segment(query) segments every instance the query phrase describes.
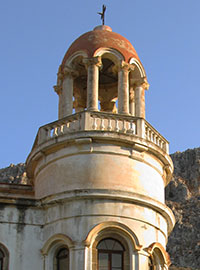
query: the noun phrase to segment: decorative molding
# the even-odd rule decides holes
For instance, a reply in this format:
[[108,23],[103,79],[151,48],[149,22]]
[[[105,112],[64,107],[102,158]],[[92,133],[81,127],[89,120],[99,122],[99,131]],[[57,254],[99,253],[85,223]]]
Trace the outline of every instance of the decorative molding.
[[49,252],[54,245],[59,243],[63,245],[65,245],[69,248],[72,248],[74,245],[73,241],[67,236],[63,234],[56,234],[54,235],[47,240],[43,247],[40,251],[41,251],[42,255],[48,255]]
[[155,251],[155,249],[158,249],[162,255],[162,258],[165,264],[169,267],[171,263],[169,254],[167,252],[163,246],[159,243],[157,242],[153,242],[155,243],[152,243],[149,247],[145,249],[150,255],[154,255],[153,254]]
[[94,65],[100,68],[102,67],[102,63],[101,58],[100,56],[96,56],[96,57],[89,58],[85,58],[84,57],[83,62],[87,69],[90,65],[91,66]]
[[148,78],[144,77],[143,78],[136,80],[133,81],[135,88],[140,87],[141,87],[145,90],[148,90],[149,88],[149,82],[148,84],[147,79]]
[[67,66],[65,66],[63,70],[63,79],[67,76],[71,76],[75,78],[76,77],[79,75],[78,71],[75,70]]
[[127,63],[126,62],[122,60],[122,62],[121,60],[119,66],[118,64],[119,71],[123,71],[121,70],[129,72],[134,71],[135,67],[134,65]]
[[106,221],[95,226],[88,234],[84,242],[85,246],[89,247],[93,244],[97,237],[99,238],[101,234],[104,235],[106,231],[113,232],[114,232],[120,235],[125,238],[126,241],[129,240],[134,248],[134,249],[138,251],[142,249],[142,245],[139,243],[139,239],[138,238],[133,231],[124,224],[114,221]]
[[53,86],[55,92],[59,95],[61,94],[62,90],[62,86],[60,85],[57,85]]

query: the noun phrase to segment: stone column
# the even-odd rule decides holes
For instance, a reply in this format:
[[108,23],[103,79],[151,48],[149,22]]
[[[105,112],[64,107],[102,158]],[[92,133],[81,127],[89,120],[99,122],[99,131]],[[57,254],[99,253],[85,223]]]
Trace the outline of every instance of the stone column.
[[122,60],[120,67],[119,66],[118,79],[118,113],[127,114],[129,114],[129,82],[128,78],[129,72],[129,65],[123,61]]
[[118,78],[118,113],[127,114],[129,114],[129,72],[134,70],[135,67],[134,66],[123,61],[122,60],[119,67]]
[[129,101],[129,111],[130,115],[135,116],[135,91],[133,86],[130,86]]
[[58,94],[59,98],[58,113],[58,119],[59,119],[63,118],[61,117],[62,115],[62,100],[61,96],[62,90],[62,86],[61,85],[59,86],[60,85],[55,85],[54,88],[55,92]]
[[63,71],[59,70],[57,84],[58,85],[54,86],[55,91],[58,93],[59,97],[59,119],[60,119],[72,114],[73,110],[73,89],[74,77],[77,76],[77,72],[68,67],[65,67]]
[[145,119],[145,89],[146,91],[149,87],[149,83],[148,85],[146,78],[145,78],[140,81],[137,81],[135,85],[136,85],[135,90],[135,115],[136,117],[140,117]]
[[65,67],[63,73],[63,84],[62,89],[63,87],[62,93],[62,97],[63,101],[62,106],[62,117],[64,117],[72,114],[73,110],[73,95],[74,81],[74,77],[77,76],[77,72],[73,70],[68,67]]
[[99,80],[99,66],[100,68],[102,64],[101,62],[101,58],[99,57],[92,57],[94,58],[83,59],[83,63],[86,65],[87,71],[87,110],[94,111],[98,111],[98,98]]
[[57,85],[54,86],[54,89],[57,94],[58,94],[59,98],[58,114],[58,118],[60,119],[62,114],[62,97],[61,99],[62,89],[63,75],[62,68],[60,65],[58,70],[57,77]]

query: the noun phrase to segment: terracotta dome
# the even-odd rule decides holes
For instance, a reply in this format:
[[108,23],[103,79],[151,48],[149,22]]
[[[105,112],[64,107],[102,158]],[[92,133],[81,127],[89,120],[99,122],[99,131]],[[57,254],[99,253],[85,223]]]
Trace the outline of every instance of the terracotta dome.
[[62,66],[64,66],[68,58],[76,52],[81,51],[87,52],[88,58],[94,57],[95,51],[102,47],[105,48],[110,48],[115,49],[123,55],[124,59],[124,61],[128,62],[131,58],[135,58],[139,60],[139,58],[135,50],[130,42],[125,38],[119,34],[111,31],[113,30],[108,26],[96,26],[93,31],[88,32],[82,35],[72,43],[72,44],[66,53],[63,59]]

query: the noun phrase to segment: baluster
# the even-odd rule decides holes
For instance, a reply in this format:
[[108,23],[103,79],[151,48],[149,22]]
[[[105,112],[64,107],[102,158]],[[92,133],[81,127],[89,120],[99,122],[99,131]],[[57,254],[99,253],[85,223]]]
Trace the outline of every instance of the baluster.
[[151,130],[152,129],[148,128],[148,140],[151,141]]
[[158,136],[156,134],[155,139],[155,144],[158,145]]
[[111,119],[110,117],[108,120],[108,131],[111,131],[112,130]]
[[101,118],[100,130],[104,130],[105,129],[104,120],[105,119]]
[[158,139],[158,144],[159,148],[161,144],[161,141],[159,137]]
[[60,124],[57,128],[57,135],[58,137],[61,133],[60,129],[61,131],[61,127]]
[[119,122],[117,118],[115,121],[115,131],[118,132],[119,132]]
[[92,129],[95,130],[97,129],[97,118],[93,117],[93,122]]
[[147,126],[147,140],[150,140],[150,136],[152,136],[150,134],[151,132],[149,128]]
[[79,114],[77,121],[78,119],[78,130],[81,130],[81,114]]
[[161,149],[163,149],[163,145],[164,143],[161,139],[161,144],[160,145]]
[[126,121],[124,119],[123,122],[122,131],[121,129],[122,133],[126,133],[126,129],[127,131],[126,126]]
[[135,124],[132,120],[131,122],[130,120],[128,133],[135,134]]
[[145,128],[145,138],[148,139],[148,129],[146,125]]
[[53,132],[53,137],[58,136],[58,131],[57,133],[58,129],[57,131],[58,127],[54,127]]
[[155,135],[152,131],[152,133],[151,136],[152,134],[151,141],[152,142],[154,142],[154,135]]
[[57,132],[58,136],[63,134],[63,124],[62,124],[57,128]]

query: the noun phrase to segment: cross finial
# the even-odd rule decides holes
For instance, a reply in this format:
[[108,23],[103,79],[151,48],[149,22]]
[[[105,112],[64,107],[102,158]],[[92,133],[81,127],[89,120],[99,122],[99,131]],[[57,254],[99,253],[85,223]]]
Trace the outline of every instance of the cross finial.
[[102,25],[104,25],[105,21],[105,15],[106,7],[104,4],[102,7],[102,12],[98,12],[99,15],[101,15]]

